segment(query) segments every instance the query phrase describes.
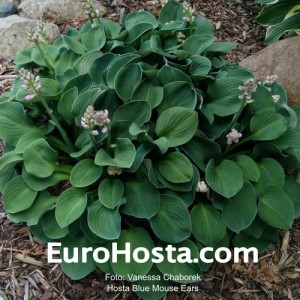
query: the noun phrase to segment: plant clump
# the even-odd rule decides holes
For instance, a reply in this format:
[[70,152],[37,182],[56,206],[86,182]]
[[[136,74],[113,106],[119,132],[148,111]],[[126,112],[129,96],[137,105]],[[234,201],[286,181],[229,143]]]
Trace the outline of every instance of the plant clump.
[[[300,126],[298,120],[300,109],[288,106],[285,90],[271,77],[264,82],[257,82],[250,71],[226,61],[223,57],[235,47],[235,43],[215,41],[212,23],[194,13],[191,8],[171,0],[164,5],[158,19],[148,12],[132,12],[118,24],[96,15],[80,29],[71,28],[51,45],[35,37],[36,45],[18,53],[15,62],[19,77],[14,83],[11,91],[0,96],[0,137],[4,142],[4,153],[0,159],[0,191],[3,195],[4,208],[13,222],[26,222],[37,238],[45,242],[60,240],[72,255],[73,247],[110,247],[116,241],[121,249],[127,241],[134,247],[146,247],[150,251],[153,247],[171,244],[177,247],[187,247],[196,258],[203,247],[257,247],[259,251],[265,250],[270,243],[278,240],[278,229],[288,230],[300,214],[299,185],[296,181],[296,169],[300,168]],[[150,262],[130,264],[130,272],[136,275],[175,274],[198,274],[207,270],[211,264],[200,262],[180,264],[164,261],[158,264]],[[83,278],[97,268],[108,273],[121,275],[128,280],[128,265],[123,258],[117,265],[111,261],[100,265],[89,255],[87,263],[62,263],[62,270],[73,279]],[[159,299],[165,292],[139,293],[142,298]],[[94,10],[85,6],[89,13]]]

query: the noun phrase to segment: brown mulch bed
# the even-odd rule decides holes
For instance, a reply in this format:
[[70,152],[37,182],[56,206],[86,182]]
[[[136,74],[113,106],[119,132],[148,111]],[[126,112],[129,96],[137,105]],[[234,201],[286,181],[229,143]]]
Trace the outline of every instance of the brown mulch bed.
[[[106,287],[111,284],[122,286],[123,282],[105,282],[103,274],[97,271],[82,280],[75,282],[65,276],[58,265],[48,265],[45,246],[33,237],[24,224],[14,224],[8,220],[2,208],[0,200],[0,289],[4,290],[7,295],[8,299],[40,300],[61,299],[73,300],[112,299],[138,299],[131,293],[115,293],[107,292]],[[205,274],[202,281],[198,284],[200,291],[196,293],[169,293],[164,299],[235,299],[288,299],[295,300],[300,298],[300,219],[289,232],[283,232],[281,241],[270,246],[260,257],[259,263],[215,264],[212,269]],[[191,2],[199,14],[213,21],[215,26],[218,40],[238,41],[238,48],[230,54],[228,59],[237,62],[263,48],[264,34],[264,29],[253,21],[260,10],[260,6],[251,1],[233,0],[197,0]],[[120,8],[124,8],[126,12],[142,10],[147,10],[153,13],[158,14],[160,8],[159,1],[123,0],[102,0],[103,5],[108,9],[105,16],[118,21]],[[14,74],[11,60],[0,61],[0,75],[6,75],[0,81],[0,94],[10,89]],[[70,26],[79,27],[85,20],[77,20],[67,24],[59,24],[61,32],[65,32]]]

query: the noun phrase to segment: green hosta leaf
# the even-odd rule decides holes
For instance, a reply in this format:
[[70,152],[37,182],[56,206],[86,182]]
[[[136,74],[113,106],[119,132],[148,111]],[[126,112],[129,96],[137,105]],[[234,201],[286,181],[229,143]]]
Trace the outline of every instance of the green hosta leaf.
[[104,206],[108,208],[113,209],[120,205],[122,202],[123,197],[124,193],[124,185],[122,181],[118,179],[109,178],[105,178],[100,184],[98,190],[98,195],[99,199]]
[[124,102],[128,102],[131,98],[135,90],[140,82],[142,78],[142,70],[140,66],[136,64],[128,64],[120,69],[120,70],[117,74],[115,80],[115,85],[116,91],[118,95]]
[[38,193],[34,191],[29,188],[24,181],[22,177],[23,176],[17,176],[8,182],[5,188],[3,195],[3,201],[5,210],[10,213],[17,213],[24,210],[28,209],[33,203]]
[[145,79],[147,80],[142,81],[140,85],[136,88],[132,97],[133,100],[143,100],[148,101],[152,108],[157,107],[162,101],[164,95],[164,91],[163,87],[162,87],[154,81],[149,79]]
[[264,193],[259,199],[258,214],[261,219],[267,224],[276,228],[287,230],[291,228],[293,223],[294,217],[294,207],[292,202],[290,198],[284,193],[280,187],[274,185],[266,188]]
[[238,98],[241,92],[237,88],[244,83],[240,80],[235,78],[225,77],[227,78],[222,78],[216,79],[213,83],[208,86],[208,93],[210,100],[206,106],[215,114],[222,117],[228,116],[237,112],[238,112],[241,107],[244,103]]
[[105,53],[104,55],[96,59],[93,63],[90,68],[90,72],[89,73],[95,84],[104,83],[104,75],[109,65],[114,59],[116,56],[115,54],[109,53]]
[[[55,62],[59,56],[59,48],[53,45],[43,44],[45,45],[41,44],[38,46],[45,52],[49,59],[53,62]],[[42,67],[48,67],[48,65],[45,60],[44,57],[41,52],[38,48],[34,48],[31,53],[31,58],[33,62]]]
[[86,207],[87,203],[87,194],[82,190],[75,188],[69,188],[62,193],[58,198],[56,207],[55,212],[55,216],[58,223],[61,228],[63,228],[69,225],[80,217],[84,211]]
[[260,171],[257,165],[254,160],[250,157],[245,155],[238,155],[234,160],[235,163],[239,166],[243,173],[245,178],[251,181],[258,182],[258,181],[260,177]]
[[294,206],[294,217],[296,218],[300,216],[300,196],[299,198],[300,192],[300,187],[299,183],[296,182],[295,179],[291,178],[286,178],[283,188],[283,190],[288,196],[292,201]]
[[186,206],[183,201],[179,198],[175,196],[169,195],[161,195],[161,205],[159,210],[157,214],[150,220],[150,224],[153,231],[157,237],[161,240],[165,242],[172,243],[177,243],[181,242],[189,237],[191,233],[191,221],[189,213]]
[[46,97],[46,98],[49,97],[51,98],[57,96],[61,91],[61,87],[59,83],[55,80],[46,78],[42,78],[41,81],[41,86],[40,95]]
[[166,137],[169,141],[169,146],[172,147],[178,146],[187,143],[194,135],[197,129],[198,125],[198,117],[196,112],[190,109],[186,108],[175,107],[167,110],[161,113],[157,121],[155,130],[158,137]]
[[92,232],[103,239],[110,240],[118,239],[121,233],[121,217],[117,209],[112,210],[107,208],[100,203],[100,201],[97,201],[88,206],[88,224]]
[[148,12],[132,12],[134,13],[130,13],[126,18],[124,23],[126,30],[130,30],[131,29],[135,26],[142,23],[150,23],[155,29],[158,25],[158,22],[154,15]]
[[14,63],[17,65],[22,65],[27,64],[32,62],[31,55],[32,52],[34,48],[28,47],[21,51],[17,52],[15,58]]
[[15,169],[10,169],[9,171],[4,174],[5,175],[0,176],[0,193],[3,194],[6,186],[8,182],[18,175]]
[[78,54],[83,55],[87,50],[82,43],[78,42],[75,38],[72,38],[66,35],[63,37],[66,45],[73,51]]
[[300,132],[296,130],[292,129],[290,129],[285,132],[285,133],[275,140],[272,141],[272,145],[273,144],[278,147],[282,151],[292,147],[296,155],[298,160],[300,160]]
[[72,124],[74,121],[74,117],[75,117],[72,112],[72,107],[74,102],[78,95],[78,91],[77,87],[74,87],[63,94],[58,104],[58,111],[60,114],[68,124]]
[[82,41],[86,49],[90,51],[91,50],[95,50],[93,49],[99,50],[105,45],[106,39],[106,38],[103,27],[101,25],[92,28],[88,30],[88,32],[82,37]]
[[222,195],[227,198],[231,197],[237,194],[241,189],[244,183],[243,174],[241,170],[237,164],[232,161],[228,160],[222,160],[217,166],[212,158],[211,159],[207,166],[206,171],[206,180],[210,187],[218,193]]
[[68,276],[73,280],[77,280],[81,279],[85,277],[93,271],[96,267],[95,263],[93,259],[92,252],[88,252],[86,256],[87,256],[87,261],[83,263],[83,258],[82,249],[85,248],[91,247],[93,246],[87,238],[83,236],[79,238],[73,239],[69,237],[64,238],[62,242],[61,249],[66,248],[68,249],[68,257],[71,258],[75,256],[74,249],[78,247],[78,262],[74,262],[68,263],[63,260],[61,264],[61,267],[64,273]]
[[222,218],[225,225],[231,230],[237,233],[251,225],[257,213],[257,203],[255,190],[251,184],[246,182],[241,190],[233,197],[227,200],[224,199],[225,203],[222,210],[223,210]]
[[63,75],[68,69],[73,68],[75,63],[80,56],[72,51],[73,50],[68,50],[61,54],[61,55],[56,62],[54,70],[55,70],[55,74],[59,75]]
[[84,159],[77,163],[72,170],[70,180],[72,184],[72,186],[80,188],[80,187],[84,187],[88,186],[92,184],[98,180],[102,174],[103,170],[103,167],[102,167],[95,165],[93,160],[91,159]]
[[68,229],[67,227],[63,228],[60,227],[56,220],[55,215],[55,210],[52,210],[45,213],[42,218],[42,227],[45,234],[48,238],[53,239],[59,239],[65,237],[68,233]]
[[220,241],[222,240],[226,233],[226,227],[223,222],[221,216],[220,212],[211,205],[199,203],[200,204],[195,205],[191,212],[192,228],[192,232],[196,239],[205,245],[212,247]]
[[216,143],[213,142],[208,139],[196,136],[193,139],[183,146],[183,149],[185,152],[202,171],[205,171],[207,165],[210,160],[210,159],[219,157],[221,155],[221,151],[220,146]]
[[270,185],[276,185],[280,187],[282,187],[284,183],[285,179],[285,176],[283,168],[276,160],[269,158],[265,158],[261,160],[261,161],[258,165],[261,175],[259,180],[255,187],[258,194],[259,195],[263,193],[265,188],[269,186]]
[[16,223],[25,222],[26,222],[28,226],[37,225],[40,219],[44,213],[50,209],[53,209],[56,202],[57,197],[55,197],[51,195],[47,192],[43,192],[39,194],[37,198],[33,204],[30,208],[20,212],[8,215],[9,219]]
[[[188,263],[182,263],[178,262],[172,263],[166,259],[161,263],[157,264],[157,266],[162,273],[165,274],[172,275],[176,278],[175,282],[184,283],[189,283],[199,281],[201,271],[199,267],[198,263],[194,262]],[[175,258],[179,256],[184,258],[189,257],[193,260],[199,260],[199,252],[197,247],[191,240],[186,240],[182,242],[175,245],[176,249],[173,253]],[[188,279],[182,279],[178,278],[180,274]],[[184,248],[185,250],[178,251],[179,248]],[[165,251],[163,253],[166,258],[167,254]],[[165,246],[164,244],[159,246]]]
[[19,140],[16,146],[15,152],[18,153],[24,153],[24,152],[28,146],[29,146],[36,140],[44,137],[44,134],[41,132],[29,132],[25,134],[24,134]]
[[34,176],[41,178],[45,178],[51,176],[54,171],[55,171],[57,162],[58,156],[57,152],[51,148],[47,142],[43,139],[38,139],[31,144],[31,145],[26,148],[23,155],[24,159],[24,165],[27,173]]
[[191,180],[193,176],[193,168],[191,163],[188,158],[184,155],[180,153],[176,152],[172,152],[167,155],[162,159],[158,161],[158,168],[162,176],[167,180],[173,183],[183,183],[187,182]]
[[23,161],[23,157],[21,154],[14,152],[16,151],[10,151],[12,152],[4,153],[0,158],[0,176],[2,176],[6,174],[9,170],[13,168],[19,163]]
[[111,20],[103,18],[101,18],[100,21],[104,29],[106,35],[109,39],[113,39],[117,38],[121,29],[121,27],[120,25],[116,23]]
[[195,91],[189,83],[180,81],[182,82],[173,82],[168,84],[164,86],[164,96],[162,102],[158,107],[158,111],[161,112],[169,108],[176,107],[184,107],[192,109],[195,109],[197,102],[197,96]]
[[215,38],[213,35],[201,34],[203,35],[194,35],[190,37],[184,42],[183,47],[184,50],[190,53],[190,55],[199,55],[214,42]]
[[133,122],[139,126],[141,126],[145,123],[149,121],[151,117],[151,108],[148,102],[144,101],[132,101],[130,102],[125,104],[119,107],[114,114],[113,119],[113,121],[129,121]]
[[74,66],[74,70],[80,75],[86,74],[90,72],[91,67],[92,67],[94,62],[99,58],[103,56],[103,52],[102,54],[99,50],[92,50],[90,51],[89,51],[83,55],[75,62]]
[[182,71],[176,68],[175,68],[165,65],[160,70],[157,75],[157,79],[162,86],[164,86],[170,83],[172,83],[176,81],[181,81],[186,82],[191,84],[192,82],[189,76]]
[[97,100],[105,91],[104,91],[99,88],[91,88],[86,90],[80,94],[78,96],[75,100],[72,106],[72,110],[71,110],[74,115],[83,115],[84,112],[89,105],[93,105]]
[[[299,4],[299,1],[297,0],[284,1],[280,0],[273,4],[265,6],[259,15],[256,19],[257,22],[264,25],[274,25],[281,22],[285,19],[287,14],[295,5]],[[269,3],[272,1],[262,2],[261,1],[258,3]],[[298,23],[298,29],[299,27],[299,21]]]
[[144,218],[149,219],[157,214],[160,207],[160,194],[156,187],[151,184],[147,179],[142,182],[134,181],[130,181],[126,183],[125,194],[126,204],[121,207],[122,213],[139,218]]
[[111,262],[111,266],[115,274],[123,276],[125,280],[131,281],[128,275],[132,274],[137,275],[144,275],[148,273],[152,266],[151,260],[148,260],[144,263],[138,263],[133,260],[132,255],[134,250],[140,247],[146,248],[150,254],[154,246],[154,244],[146,230],[141,228],[136,227],[127,230],[123,230],[118,240],[118,249],[125,249],[125,243],[129,243],[131,247],[130,248],[130,252],[131,262],[129,265],[125,260],[125,256],[118,256],[118,262],[116,263]]
[[159,20],[160,23],[169,23],[173,21],[182,21],[184,16],[185,16],[183,10],[183,5],[179,3],[178,4],[175,0],[171,0],[165,5],[163,7],[160,13]]
[[150,30],[153,30],[153,25],[149,23],[142,23],[133,27],[133,28],[129,30],[125,40],[126,45],[134,46],[135,45],[139,43],[139,39]]
[[253,116],[250,122],[251,138],[253,140],[267,141],[275,139],[279,137],[286,132],[288,127],[285,118],[281,115],[272,110],[266,109],[259,112]]
[[[126,65],[133,62],[137,61],[140,56],[136,54],[132,54],[130,53],[128,54],[124,54],[117,57],[109,64],[108,69],[107,76],[106,80],[109,87],[113,89],[115,89],[115,79],[116,75],[121,68]],[[138,100],[145,100],[141,98],[139,99],[135,99]]]
[[0,138],[10,144],[15,146],[20,138],[25,134],[29,132],[41,132],[33,123],[29,117],[25,114],[23,105],[19,103],[15,102],[5,102],[0,104],[0,112],[1,110],[0,119]]
[[31,175],[27,173],[25,169],[23,168],[22,172],[22,176],[27,185],[33,190],[36,191],[42,191],[57,184],[62,181],[69,180],[71,176],[65,173],[54,172],[50,177],[44,178],[39,178]]
[[209,72],[211,68],[211,62],[207,57],[196,55],[198,56],[195,56],[191,57],[192,63],[190,66],[190,73],[193,75],[207,75]]
[[117,138],[117,143],[114,149],[114,155],[110,156],[104,149],[100,149],[97,153],[95,159],[95,164],[101,166],[115,166],[121,168],[130,168],[134,160],[136,153],[135,147],[134,146],[130,141],[129,139],[123,138]]

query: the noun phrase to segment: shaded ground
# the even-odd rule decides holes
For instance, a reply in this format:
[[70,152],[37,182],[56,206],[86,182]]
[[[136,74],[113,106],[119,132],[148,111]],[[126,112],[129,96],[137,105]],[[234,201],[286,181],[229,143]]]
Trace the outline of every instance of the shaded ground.
[[[105,282],[103,273],[95,272],[83,280],[76,282],[72,281],[63,274],[58,265],[47,265],[45,246],[35,239],[23,224],[14,224],[7,219],[0,202],[0,289],[4,290],[9,299],[53,300],[64,299],[70,300],[131,299],[138,299],[132,293],[110,293],[106,292],[106,286],[112,284],[121,286],[123,282]],[[296,221],[292,230],[282,233],[282,240],[276,244],[272,245],[260,257],[259,264],[215,264],[211,270],[204,275],[202,282],[198,284],[200,291],[196,293],[169,293],[164,299],[232,299],[236,300],[243,299],[300,299],[300,220]],[[238,41],[238,48],[227,58],[236,62],[263,48],[264,30],[253,21],[261,8],[252,1],[230,0],[220,1],[198,0],[192,1],[198,13],[212,20],[215,25],[218,40]],[[106,16],[118,21],[120,8],[125,8],[126,12],[145,9],[157,14],[160,8],[158,1],[133,1],[117,0],[113,1],[103,0],[103,4],[109,10]],[[10,89],[13,73],[12,61],[8,60],[0,62],[0,94],[6,90]],[[79,20],[69,24],[59,24],[62,32],[71,26],[79,27],[83,20]]]

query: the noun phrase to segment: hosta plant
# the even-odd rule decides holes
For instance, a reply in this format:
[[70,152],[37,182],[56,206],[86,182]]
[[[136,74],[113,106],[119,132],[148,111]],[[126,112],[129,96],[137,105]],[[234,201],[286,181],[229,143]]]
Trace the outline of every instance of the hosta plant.
[[282,35],[287,32],[293,33],[300,34],[300,0],[255,0],[256,3],[266,4],[256,19],[257,23],[268,26],[265,43],[270,44],[275,42],[279,40]]
[[[300,126],[298,122],[299,108],[289,108],[285,91],[276,81],[276,76],[270,76],[263,82],[257,82],[250,72],[221,58],[235,47],[235,43],[215,41],[212,23],[194,14],[191,8],[170,0],[163,8],[158,19],[148,12],[135,12],[122,19],[120,24],[90,15],[91,19],[79,30],[72,28],[51,45],[47,44],[42,28],[30,37],[36,45],[17,53],[15,61],[19,77],[14,83],[11,91],[1,96],[0,111],[0,137],[5,143],[3,155],[0,159],[0,189],[5,210],[12,221],[26,223],[37,238],[45,242],[58,241],[72,252],[74,247],[109,247],[116,241],[121,248],[130,241],[132,249],[143,246],[150,250],[155,246],[172,244],[178,247],[188,247],[195,256],[202,247],[255,246],[262,252],[271,242],[278,240],[278,229],[288,230],[296,217],[300,215],[300,187],[297,182],[295,170],[300,167]],[[98,264],[89,256],[87,263],[62,263],[63,271],[73,279],[80,279],[98,268],[105,272],[122,275],[129,280],[127,274],[197,274],[208,269],[209,265],[204,263],[172,264],[166,260],[161,264],[126,262]],[[165,292],[147,293],[139,292],[140,296],[153,299],[161,297]]]

